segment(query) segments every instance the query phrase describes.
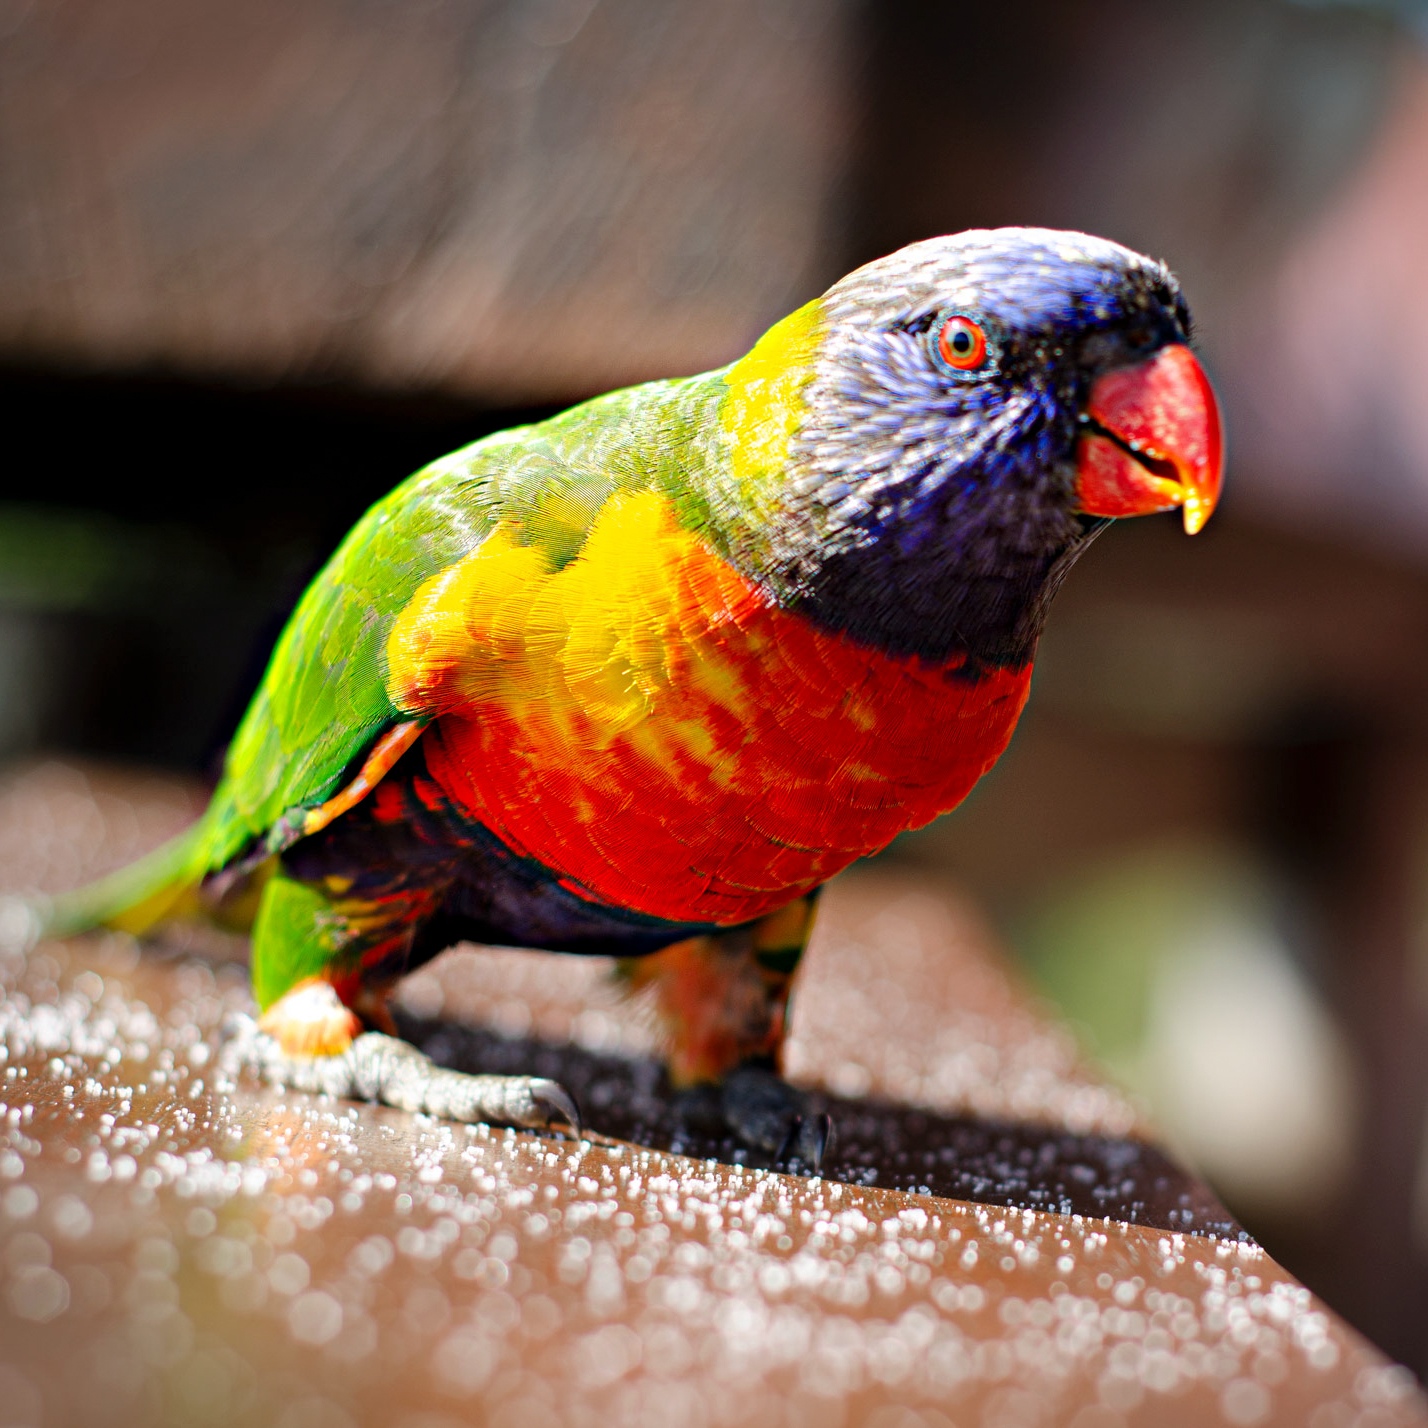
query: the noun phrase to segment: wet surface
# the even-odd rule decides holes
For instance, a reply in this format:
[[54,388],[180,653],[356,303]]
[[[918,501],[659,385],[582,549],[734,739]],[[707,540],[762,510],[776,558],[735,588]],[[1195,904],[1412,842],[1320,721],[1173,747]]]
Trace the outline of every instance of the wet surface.
[[[595,1143],[473,1127],[223,1080],[212,1052],[225,1017],[250,1005],[237,941],[202,933],[150,950],[112,934],[15,953],[15,905],[0,904],[0,1133],[0,1422],[18,1424],[398,1425],[743,1424],[1119,1428],[1128,1424],[1306,1424],[1313,1428],[1428,1423],[1411,1376],[1388,1363],[1232,1227],[1204,1189],[1138,1138],[1146,1129],[1005,976],[968,908],[870,872],[833,891],[801,996],[790,1062],[803,1082],[825,1087],[842,1137],[821,1179],[735,1164],[729,1146],[694,1140],[670,1113],[639,1007],[619,1002],[598,964],[502,952],[450,953],[409,983],[402,1012],[407,1029],[452,1063],[557,1073],[583,1100],[591,1123],[622,1141]],[[51,773],[0,789],[0,847],[15,887],[128,855],[185,817],[184,797]],[[1168,1228],[1188,1208],[1194,1233]]]

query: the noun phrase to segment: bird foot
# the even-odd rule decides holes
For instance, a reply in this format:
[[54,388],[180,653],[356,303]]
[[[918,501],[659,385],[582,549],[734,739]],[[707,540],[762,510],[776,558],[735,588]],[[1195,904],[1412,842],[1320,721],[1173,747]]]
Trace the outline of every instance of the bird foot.
[[816,1109],[807,1095],[787,1083],[771,1069],[757,1064],[743,1064],[728,1074],[720,1086],[720,1106],[724,1120],[739,1139],[752,1147],[772,1154],[779,1163],[797,1163],[817,1172],[832,1138],[832,1123],[827,1113]]
[[340,1053],[320,1055],[293,1054],[246,1016],[223,1047],[222,1066],[231,1073],[251,1068],[271,1084],[297,1090],[372,1101],[400,1109],[463,1122],[489,1122],[536,1130],[565,1129],[579,1138],[582,1124],[573,1098],[556,1082],[539,1077],[469,1074],[440,1067],[409,1043],[381,1032],[362,1032]]

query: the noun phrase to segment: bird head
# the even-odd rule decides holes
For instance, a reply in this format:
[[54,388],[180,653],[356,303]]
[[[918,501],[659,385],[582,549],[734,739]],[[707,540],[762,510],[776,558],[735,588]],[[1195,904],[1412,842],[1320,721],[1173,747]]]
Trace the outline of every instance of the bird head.
[[[1190,317],[1176,280],[1162,264],[1108,241],[1077,233],[1007,227],[919,242],[855,271],[773,330],[730,373],[725,429],[741,420],[760,435],[743,443],[743,494],[761,506],[754,559],[777,599],[820,623],[892,652],[945,658],[961,651],[975,664],[1010,665],[1030,658],[1050,598],[1071,563],[1109,519],[1179,508],[1190,534],[1204,526],[1219,496],[1223,459],[1219,414],[1212,389],[1190,347]],[[761,479],[759,447],[781,423],[786,429],[776,480]]]

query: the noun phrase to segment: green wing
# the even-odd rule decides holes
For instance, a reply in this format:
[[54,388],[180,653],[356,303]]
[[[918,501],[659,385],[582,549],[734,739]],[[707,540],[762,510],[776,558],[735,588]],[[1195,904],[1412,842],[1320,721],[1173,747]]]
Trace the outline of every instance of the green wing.
[[336,791],[348,766],[388,727],[402,718],[385,695],[384,644],[393,621],[421,583],[481,541],[496,517],[471,476],[478,444],[426,468],[388,495],[361,519],[302,597],[278,641],[259,688],[229,748],[223,777],[200,821],[140,861],[59,899],[44,919],[52,935],[65,935],[102,923],[137,933],[181,909],[202,877],[252,850],[259,862],[284,815],[321,802]]
[[282,825],[335,794],[354,764],[387,728],[412,716],[397,709],[387,695],[385,645],[393,624],[422,583],[478,546],[504,512],[507,482],[493,479],[493,466],[528,470],[535,463],[518,447],[522,433],[513,430],[440,459],[392,492],[362,517],[302,597],[277,644],[261,685],[231,743],[222,780],[203,820],[204,836],[194,851],[196,874],[222,868],[256,841],[289,842]]
[[556,569],[576,555],[595,516],[615,488],[655,485],[668,492],[692,524],[704,524],[704,512],[688,476],[703,461],[722,382],[721,372],[610,393],[535,426],[504,431],[442,458],[398,487],[363,516],[299,601],[229,749],[223,777],[204,815],[194,827],[144,860],[60,901],[49,921],[52,929],[70,931],[104,922],[138,932],[177,909],[196,882],[238,860],[257,862],[299,837],[303,812],[333,797],[383,732],[420,712],[397,710],[387,694],[386,643],[393,624],[423,583],[476,548],[500,520],[515,521],[525,541],[543,549]]
[[365,514],[304,594],[276,646],[265,676],[230,746],[223,777],[205,817],[196,873],[220,868],[274,828],[286,813],[319,804],[338,790],[345,771],[384,730],[402,718],[386,695],[384,646],[392,624],[421,583],[483,540],[493,518],[479,499],[464,499],[461,464],[448,457],[400,486]]
[[710,424],[707,416],[723,387],[718,373],[679,381],[653,383],[599,397],[539,425],[500,432],[441,459],[403,484],[366,514],[305,593],[278,643],[262,684],[236,734],[190,865],[196,876],[223,867],[260,839],[274,850],[293,838],[301,812],[334,795],[367,749],[390,727],[414,716],[389,702],[384,651],[391,627],[423,582],[477,547],[498,520],[515,521],[526,541],[543,549],[557,568],[576,555],[595,516],[616,487],[666,484],[674,472],[687,477],[691,444]]

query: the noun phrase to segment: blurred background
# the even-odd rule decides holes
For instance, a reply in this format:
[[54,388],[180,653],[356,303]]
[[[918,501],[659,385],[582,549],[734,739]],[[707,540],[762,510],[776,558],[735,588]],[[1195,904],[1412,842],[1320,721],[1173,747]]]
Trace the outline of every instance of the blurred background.
[[145,0],[0,0],[0,761],[16,766],[58,752],[211,774],[292,601],[355,516],[403,475],[455,445],[618,384],[725,363],[770,323],[860,262],[927,235],[991,223],[1086,228],[1164,257],[1183,278],[1230,422],[1231,470],[1222,511],[1192,543],[1171,518],[1114,528],[1073,575],[1052,617],[1030,710],[1007,757],[962,810],[884,856],[972,890],[1038,985],[1273,1254],[1391,1354],[1428,1372],[1428,12],[1408,3],[902,0]]

